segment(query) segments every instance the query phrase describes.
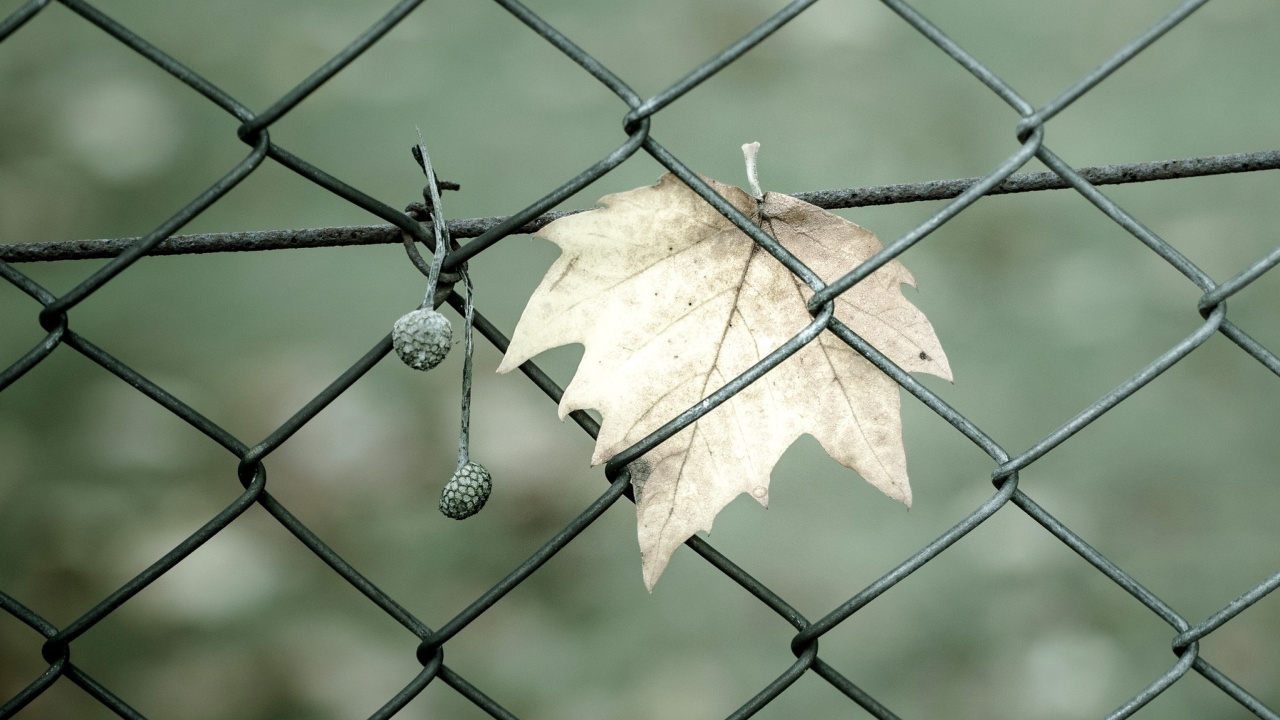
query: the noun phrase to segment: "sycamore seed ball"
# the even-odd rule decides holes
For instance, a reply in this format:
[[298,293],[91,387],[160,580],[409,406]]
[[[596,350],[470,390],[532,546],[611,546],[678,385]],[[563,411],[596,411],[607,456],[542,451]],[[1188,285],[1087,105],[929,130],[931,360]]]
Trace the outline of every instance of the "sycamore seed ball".
[[488,471],[478,463],[468,462],[456,471],[443,490],[439,506],[442,513],[448,517],[460,520],[471,516],[481,509],[489,497],[492,487],[491,477]]
[[448,353],[452,340],[452,329],[450,321],[440,313],[431,309],[421,308],[405,314],[395,322],[392,333],[393,347],[403,362],[413,368],[425,371],[433,368],[440,364]]

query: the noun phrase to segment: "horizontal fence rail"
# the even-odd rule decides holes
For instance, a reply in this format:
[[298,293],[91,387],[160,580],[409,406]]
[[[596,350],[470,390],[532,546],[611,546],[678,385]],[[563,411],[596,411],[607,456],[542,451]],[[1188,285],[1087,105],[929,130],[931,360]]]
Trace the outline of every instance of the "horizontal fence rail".
[[[170,236],[151,249],[149,255],[172,255],[401,243],[401,230],[393,224],[376,225],[181,235]],[[1280,150],[1076,169],[1077,173],[1092,185],[1124,184],[1275,169],[1280,168]],[[952,199],[979,182],[979,177],[928,182],[796,193],[792,196],[826,210]],[[0,244],[0,261],[23,262],[114,258],[142,238],[127,238]],[[996,195],[1071,188],[1069,183],[1053,172],[1013,175],[986,193]],[[472,238],[480,236],[507,221],[508,217],[454,219],[446,222],[451,238]],[[533,234],[555,220],[581,211],[549,211],[520,226],[515,233]]]
[[[935,200],[948,202],[925,221],[836,282],[823,284],[659,143],[651,120],[665,108],[699,86],[809,7],[814,0],[797,0],[648,100],[637,95],[621,78],[517,0],[497,0],[499,5],[618,96],[627,106],[617,149],[514,216],[450,221],[452,237],[474,238],[451,252],[443,267],[450,272],[510,234],[532,232],[565,213],[550,210],[642,150],[674,173],[814,289],[811,326],[785,346],[792,349],[829,329],[991,457],[994,492],[960,522],[823,616],[810,619],[699,536],[685,544],[796,629],[790,647],[796,661],[729,717],[749,718],[810,671],[877,719],[899,717],[820,656],[818,640],[1000,511],[1023,512],[1170,627],[1172,656],[1168,669],[1140,688],[1109,717],[1126,718],[1194,670],[1255,716],[1275,720],[1280,716],[1201,653],[1200,641],[1280,586],[1280,570],[1201,621],[1186,618],[1018,489],[1019,474],[1219,333],[1278,376],[1280,359],[1228,318],[1226,300],[1280,263],[1280,248],[1220,284],[1101,192],[1101,186],[1280,168],[1280,150],[1210,157],[1075,169],[1044,144],[1045,124],[1199,8],[1205,0],[1184,2],[1046,105],[1037,108],[904,0],[883,0],[884,4],[1012,108],[1009,128],[1018,148],[983,177],[798,194],[825,209]],[[75,642],[244,513],[263,511],[417,640],[414,678],[370,717],[390,718],[427,687],[443,683],[495,718],[513,718],[511,712],[444,661],[448,643],[567,545],[612,505],[631,494],[627,463],[686,426],[714,403],[723,401],[781,360],[781,354],[681,415],[607,464],[608,486],[575,519],[460,613],[434,629],[380,589],[268,492],[266,463],[274,451],[392,351],[388,335],[278,428],[257,443],[237,437],[68,326],[71,312],[144,256],[403,242],[435,247],[429,226],[327,173],[271,140],[269,129],[417,8],[422,0],[402,0],[376,23],[263,112],[256,112],[85,0],[60,0],[61,4],[236,118],[247,153],[215,183],[144,237],[0,245],[0,276],[35,300],[30,313],[47,335],[0,373],[1,392],[64,345],[125,381],[238,458],[238,496],[191,535],[128,582],[60,628],[0,587],[0,608],[44,638],[42,657],[49,667],[0,707],[0,719],[12,717],[63,678],[123,718],[142,718],[140,712],[70,659]],[[1194,331],[1022,453],[1013,453],[832,316],[833,299],[986,196],[1051,189],[1072,189],[1199,287],[1201,322]],[[386,221],[387,225],[178,236],[174,233],[268,161],[277,163]],[[19,262],[112,258],[63,295],[54,295],[16,267]],[[51,4],[50,0],[32,0],[0,22],[1,43]],[[563,390],[531,360],[520,369],[553,400],[559,401]],[[508,336],[478,311],[474,327],[500,351],[506,351]],[[600,427],[580,410],[571,416],[593,438]],[[1034,157],[1051,172],[1018,173]],[[446,301],[461,311],[463,298],[451,292]]]

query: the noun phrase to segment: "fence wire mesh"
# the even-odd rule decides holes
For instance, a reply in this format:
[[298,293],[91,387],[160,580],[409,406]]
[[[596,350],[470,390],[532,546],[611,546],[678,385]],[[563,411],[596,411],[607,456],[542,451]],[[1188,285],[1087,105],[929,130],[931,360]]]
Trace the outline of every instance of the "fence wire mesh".
[[[1280,715],[1202,656],[1199,642],[1280,585],[1280,570],[1198,623],[1187,619],[1018,489],[1018,474],[1220,333],[1274,374],[1280,375],[1280,359],[1227,318],[1226,300],[1280,263],[1279,248],[1220,284],[1099,190],[1100,185],[1277,168],[1280,151],[1077,170],[1044,145],[1044,127],[1049,121],[1201,7],[1206,0],[1186,1],[1045,105],[1036,107],[905,1],[883,0],[884,4],[1015,111],[1018,149],[982,178],[806,194],[804,198],[828,209],[942,198],[951,202],[847,275],[827,285],[711,189],[651,133],[653,117],[715,75],[812,5],[815,0],[796,0],[663,91],[647,99],[549,23],[516,0],[497,0],[499,5],[619,97],[629,108],[622,119],[623,141],[616,149],[530,206],[509,217],[451,221],[453,236],[473,238],[448,255],[443,269],[455,270],[508,235],[532,231],[559,214],[547,212],[641,151],[656,159],[813,288],[811,333],[793,339],[668,426],[615,457],[606,467],[609,488],[550,540],[455,617],[433,629],[350,565],[266,490],[268,457],[386,356],[392,348],[390,334],[279,427],[255,444],[240,439],[68,326],[70,312],[145,255],[398,242],[402,233],[432,248],[430,227],[332,176],[271,140],[269,128],[360,56],[422,3],[405,0],[266,110],[258,113],[93,5],[81,0],[60,3],[241,121],[237,136],[252,149],[222,177],[143,238],[0,246],[0,275],[40,304],[37,318],[48,335],[0,374],[0,390],[7,388],[63,345],[105,368],[239,458],[240,497],[156,562],[67,625],[57,627],[16,598],[0,591],[0,607],[45,638],[42,654],[49,667],[0,708],[0,719],[14,716],[63,677],[123,718],[144,716],[71,659],[72,646],[80,638],[256,504],[365,597],[419,639],[417,676],[370,717],[390,718],[437,679],[497,719],[515,715],[444,662],[447,644],[567,545],[629,491],[628,464],[770,370],[822,330],[830,330],[993,459],[995,493],[960,522],[824,616],[811,620],[699,536],[686,545],[796,629],[790,647],[796,661],[729,717],[751,717],[808,672],[819,676],[871,715],[885,719],[898,716],[820,656],[818,640],[1000,511],[1018,508],[1171,627],[1174,662],[1109,716],[1129,717],[1193,670],[1253,714],[1275,720]],[[833,299],[989,194],[1070,187],[1203,292],[1196,309],[1204,319],[1196,330],[1028,449],[1013,455],[963,414],[906,373],[832,316]],[[388,221],[386,226],[175,237],[174,233],[258,169],[268,158],[341,198]],[[96,257],[112,259],[62,296],[50,292],[15,267],[14,262]],[[0,42],[9,38],[50,4],[49,0],[32,0],[0,23]],[[532,361],[520,369],[542,391],[558,402],[563,390]],[[508,336],[478,311],[475,328],[502,352]],[[593,438],[599,425],[581,410],[571,417]],[[1050,168],[1052,173],[1014,174],[1034,157]],[[447,302],[461,310],[461,297],[452,293]]]

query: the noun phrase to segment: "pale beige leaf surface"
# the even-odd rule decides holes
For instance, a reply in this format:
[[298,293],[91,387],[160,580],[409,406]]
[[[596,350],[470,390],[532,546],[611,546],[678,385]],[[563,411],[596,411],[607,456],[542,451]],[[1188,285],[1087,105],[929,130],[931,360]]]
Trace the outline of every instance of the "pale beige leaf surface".
[[[557,244],[563,251],[527,304],[498,372],[507,372],[548,348],[580,342],[586,352],[559,406],[561,418],[576,409],[596,408],[603,420],[592,463],[603,463],[725,384],[802,330],[812,320],[804,305],[813,291],[670,173],[656,185],[604,197],[601,208],[559,219],[536,234]],[[802,433],[812,434],[832,457],[890,496],[910,505],[897,384],[826,330],[821,335],[757,381],[644,456],[648,476],[636,484],[638,530],[645,584],[651,589],[676,549],[698,530],[710,530],[716,514],[739,494],[748,493],[767,507],[770,472],[782,454]],[[902,295],[900,284],[915,284],[906,268],[894,259],[838,298],[834,315],[905,370],[952,378],[948,362],[928,319]],[[739,188],[707,182],[828,283],[845,274],[882,247],[872,232],[787,194],[766,193],[762,204]]]

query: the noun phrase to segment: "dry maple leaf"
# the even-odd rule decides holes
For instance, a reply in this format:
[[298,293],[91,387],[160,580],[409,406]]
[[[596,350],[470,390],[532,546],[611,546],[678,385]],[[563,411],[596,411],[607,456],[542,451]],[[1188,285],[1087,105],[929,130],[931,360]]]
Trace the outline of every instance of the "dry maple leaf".
[[[536,234],[557,244],[563,251],[528,302],[498,372],[508,372],[541,351],[580,342],[586,352],[558,407],[561,418],[576,409],[595,408],[604,418],[591,464],[603,463],[742,373],[812,322],[805,305],[813,291],[676,177],[667,173],[657,185],[606,196],[597,209],[556,220]],[[803,433],[812,434],[832,457],[890,496],[910,505],[897,384],[827,330],[755,382],[633,463],[643,576],[650,591],[676,549],[698,530],[710,530],[715,515],[740,493],[747,493],[767,507],[770,472],[784,451]],[[927,372],[951,380],[949,365],[928,319],[901,294],[900,284],[915,282],[904,266],[894,259],[836,299],[835,316],[905,370]],[[883,246],[872,233],[842,218],[787,195],[769,192],[760,202],[740,189],[708,180],[709,184],[828,283],[853,269]]]

